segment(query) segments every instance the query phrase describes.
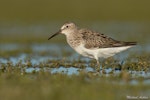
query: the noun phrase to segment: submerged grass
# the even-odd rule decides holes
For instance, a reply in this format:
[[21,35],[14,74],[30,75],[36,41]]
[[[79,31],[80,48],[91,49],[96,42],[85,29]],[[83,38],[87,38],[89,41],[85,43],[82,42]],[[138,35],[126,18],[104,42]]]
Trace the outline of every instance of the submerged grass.
[[[104,69],[111,68],[115,69],[108,73],[103,72],[103,74],[98,74],[94,72],[86,72],[84,69],[90,65],[93,69],[96,64],[95,60],[86,61],[80,58],[74,60],[66,59],[67,58],[62,59],[56,58],[58,59],[48,59],[44,61],[38,62],[40,64],[33,64],[32,60],[34,56],[41,53],[33,51],[30,47],[26,49],[22,48],[17,49],[12,52],[11,50],[1,52],[3,58],[8,59],[6,63],[0,63],[0,97],[2,97],[2,100],[26,100],[30,99],[35,100],[39,100],[43,99],[47,100],[51,99],[58,100],[71,100],[69,99],[78,100],[111,100],[126,100],[128,96],[138,96],[136,97],[144,96],[149,98],[150,86],[148,82],[146,85],[145,81],[149,81],[149,77],[145,78],[146,77],[133,77],[129,71],[140,71],[149,72],[150,66],[150,61],[149,63],[150,56],[149,52],[140,54],[131,54],[127,59],[122,62],[113,58],[109,58],[105,60],[102,64]],[[73,67],[76,68],[80,68],[78,76],[77,74],[68,75],[63,72],[56,73],[52,73],[46,69],[55,68],[59,68],[61,65],[65,68]],[[26,58],[19,60],[15,64],[8,58],[12,57],[16,57],[22,53],[23,51],[27,55]],[[40,70],[38,71],[33,70],[30,74],[25,71],[28,68],[40,68]],[[66,53],[62,54],[68,57],[68,56],[72,55],[72,51],[68,53],[64,50],[61,51]],[[46,55],[51,56],[46,50],[45,53],[37,57],[42,57]],[[114,73],[116,69],[121,70],[119,74]]]
[[[32,49],[28,48],[26,49],[20,49],[12,51],[5,51],[1,52],[3,58],[7,59],[7,63],[0,63],[0,97],[4,100],[29,100],[27,99],[38,100],[44,99],[47,100],[71,100],[69,99],[76,100],[126,100],[128,96],[138,96],[136,97],[144,96],[149,98],[150,86],[148,82],[146,85],[145,81],[149,81],[149,77],[146,78],[142,77],[133,77],[129,71],[142,71],[149,73],[150,65],[149,59],[150,57],[148,52],[142,55],[134,54],[130,56],[122,62],[113,58],[106,59],[102,64],[104,69],[111,68],[115,69],[106,74],[105,72],[99,75],[94,72],[86,72],[84,69],[90,65],[93,69],[97,63],[93,60],[87,61],[79,58],[74,60],[66,59],[48,59],[44,61],[38,62],[40,64],[33,64],[32,60],[34,56],[38,54],[38,52],[35,53]],[[62,66],[66,68],[72,67],[81,69],[78,75],[74,74],[68,75],[63,72],[56,73],[52,73],[46,69],[54,68],[58,68]],[[15,64],[11,61],[10,57],[16,57],[23,52],[28,55],[26,58],[19,60]],[[39,72],[34,70],[30,73],[27,73],[26,70],[28,68],[40,68]],[[42,57],[46,55],[52,55],[45,51],[46,52],[37,57]],[[72,55],[72,52],[66,53],[62,55],[68,56]],[[119,74],[114,73],[116,69],[121,70]]]
[[94,100],[103,99],[107,100],[109,99],[114,100],[118,99],[119,100],[126,100],[126,96],[130,95],[131,96],[148,96],[150,86],[142,84],[143,83],[136,85],[131,85],[127,83],[122,84],[119,82],[124,81],[122,78],[116,77],[108,77],[102,76],[104,77],[95,76],[82,72],[77,76],[75,75],[68,76],[64,74],[53,74],[53,75],[48,72],[46,72],[40,71],[40,72],[32,74],[25,74],[6,72],[4,73],[0,73],[0,89],[1,87],[0,96],[4,100],[28,100],[26,99],[39,100],[43,99],[47,100],[50,99],[61,100],[71,100],[69,99],[78,100],[84,100],[82,99],[90,100]]
[[[61,60],[56,60],[50,59],[43,61],[37,63],[39,64],[33,64],[32,59],[27,57],[28,58],[23,59],[13,62],[8,59],[7,62],[8,63],[1,63],[1,66],[6,67],[10,66],[11,67],[17,67],[15,68],[22,66],[38,68],[42,68],[46,67],[51,68],[57,68],[62,67],[66,68],[71,67],[80,68],[82,69],[88,67],[88,66],[92,68],[95,68],[96,64],[96,61],[94,60],[90,60],[89,62],[82,60],[72,60],[74,61],[59,59]],[[104,69],[107,68],[111,68],[118,70],[123,70],[140,71],[147,71],[150,67],[150,63],[149,59],[142,60],[140,60],[145,58],[145,55],[142,59],[141,57],[139,58],[133,58],[136,60],[134,61],[125,60],[121,62],[118,60],[113,59],[115,58],[107,59],[103,62],[102,61],[102,66]],[[13,64],[14,63],[16,64]]]

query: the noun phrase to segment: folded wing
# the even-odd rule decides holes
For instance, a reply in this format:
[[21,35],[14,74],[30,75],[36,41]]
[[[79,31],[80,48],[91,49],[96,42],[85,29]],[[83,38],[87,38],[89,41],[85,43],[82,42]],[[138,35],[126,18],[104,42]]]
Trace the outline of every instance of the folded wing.
[[136,45],[136,42],[128,42],[118,41],[111,38],[103,34],[96,32],[91,31],[91,30],[86,29],[83,29],[79,30],[80,35],[81,34],[84,41],[84,46],[88,49],[103,48],[117,47],[128,46]]

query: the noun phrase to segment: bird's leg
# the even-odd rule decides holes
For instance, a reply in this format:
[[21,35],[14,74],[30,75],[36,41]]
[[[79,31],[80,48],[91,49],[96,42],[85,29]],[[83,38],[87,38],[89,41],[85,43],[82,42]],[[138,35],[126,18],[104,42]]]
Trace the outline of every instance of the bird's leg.
[[96,59],[97,64],[96,68],[95,68],[98,73],[100,70],[100,64],[98,59]]

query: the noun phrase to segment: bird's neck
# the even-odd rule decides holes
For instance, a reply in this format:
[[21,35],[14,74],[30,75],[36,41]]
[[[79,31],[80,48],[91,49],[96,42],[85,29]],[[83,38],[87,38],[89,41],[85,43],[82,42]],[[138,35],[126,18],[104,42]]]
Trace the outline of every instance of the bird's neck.
[[77,32],[74,32],[70,33],[70,34],[66,36],[68,44],[73,48],[74,48],[80,45],[81,41],[81,35]]

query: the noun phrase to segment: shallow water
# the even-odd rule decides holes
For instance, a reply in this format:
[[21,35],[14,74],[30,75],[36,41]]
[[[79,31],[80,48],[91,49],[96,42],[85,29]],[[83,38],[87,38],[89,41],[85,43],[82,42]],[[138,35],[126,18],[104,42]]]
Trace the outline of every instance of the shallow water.
[[[78,75],[81,70],[82,70],[87,73],[90,72],[94,72],[94,69],[90,67],[86,67],[85,69],[76,68],[74,67],[66,68],[62,66],[58,68],[49,68],[44,71],[48,71],[52,74],[60,73],[62,74],[66,74],[70,76],[71,75]],[[148,85],[146,84],[150,84],[150,72],[145,73],[144,71],[129,71],[129,74],[130,72],[132,78],[133,78],[130,82],[129,80],[129,84],[134,85],[138,85],[140,81],[141,80],[137,80],[137,78],[139,78],[143,77],[144,78],[144,82],[143,80],[142,83]],[[40,68],[27,68],[25,71],[28,73],[36,72],[40,71]],[[109,74],[112,70],[111,68],[107,68],[109,69],[105,69],[105,73],[106,71],[105,76],[106,76],[108,77],[112,75],[110,74]],[[117,70],[113,71],[113,75],[118,75],[122,72],[120,70]],[[125,84],[124,81],[120,81],[119,84]],[[99,72],[102,73],[102,70]]]
[[[47,33],[52,33],[56,31],[60,27],[56,27],[57,23],[51,23],[47,25],[20,26],[6,27],[0,27],[0,34],[2,34],[5,38],[5,36],[10,35],[9,39],[11,39],[12,43],[3,43],[3,41],[0,42],[0,69],[1,69],[3,65],[6,65],[10,64],[14,67],[18,65],[16,64],[21,64],[21,66],[25,66],[21,69],[24,69],[26,73],[38,72],[42,70],[47,71],[52,74],[61,73],[69,75],[67,76],[74,75],[78,75],[82,71],[87,72],[85,73],[95,72],[93,65],[90,65],[91,61],[91,59],[84,57],[83,57],[78,54],[71,48],[65,43],[51,43],[51,41],[47,41],[47,39],[50,34]],[[94,23],[90,23],[90,28],[96,30],[100,31],[99,30],[103,33],[107,33],[107,35],[114,37],[120,38],[126,40],[132,40],[137,41],[138,39],[138,45],[126,51],[120,53],[114,56],[114,59],[118,60],[121,65],[122,61],[124,64],[129,58],[130,62],[138,62],[138,59],[135,57],[132,58],[132,56],[150,56],[149,33],[150,32],[149,27],[149,23],[144,23],[120,22],[122,23],[116,22],[92,22]],[[128,69],[128,73],[130,73],[132,78],[133,78],[130,82],[131,84],[135,84],[135,86],[138,82],[139,81],[133,79],[142,77],[146,80],[142,81],[146,84],[150,84],[150,69],[148,64],[147,72],[146,70],[145,72],[143,67],[142,69],[142,65],[140,70]],[[28,33],[32,33],[31,40],[34,41],[38,40],[40,37],[32,39],[33,37],[37,35],[41,36],[42,35],[46,41],[47,42],[37,43],[33,42],[29,43],[24,43],[25,44],[19,43],[22,41],[15,43],[17,42],[10,37],[17,34],[21,34],[23,35],[27,33],[27,37],[31,37]],[[112,65],[108,65],[104,70],[105,72],[105,76],[110,76],[113,71],[113,75],[116,76],[121,73],[121,69],[115,68],[115,69],[110,66]],[[60,39],[60,41],[63,41],[59,38],[61,37],[56,37],[54,40]],[[150,62],[146,58],[145,62]],[[115,63],[113,62],[109,62],[108,64],[111,63]],[[26,42],[28,40],[24,39],[25,41]],[[143,35],[145,36],[143,39]],[[100,72],[102,73],[102,69]],[[19,38],[21,37],[16,37]]]
[[[17,56],[9,56],[9,58],[6,58],[2,56],[0,56],[0,62],[3,63],[7,63],[7,61],[11,61],[14,65],[15,64],[20,60],[24,61],[27,58],[32,58],[30,59],[33,65],[34,64],[39,64],[41,62],[47,61],[49,59],[59,60],[64,58],[69,60],[70,61],[75,60],[80,57],[80,59],[85,61],[89,61],[90,59],[83,57],[78,54],[71,48],[66,44],[34,44],[28,46],[28,49],[31,49],[30,53],[24,53],[24,52],[20,50],[24,49],[23,45],[19,44],[0,44],[1,52],[7,52],[15,50],[19,50],[22,52],[18,53],[16,51]],[[126,51],[120,53],[114,56],[116,60],[117,59],[122,60],[127,58],[130,54],[141,54],[145,52],[148,52],[149,54],[150,49],[150,45],[138,45],[134,47],[129,49]],[[44,53],[46,54],[41,54]]]
[[[0,63],[2,64],[6,64],[10,62],[11,62],[12,65],[16,65],[20,60],[22,65],[23,64],[26,65],[30,60],[31,64],[30,68],[27,68],[25,69],[27,73],[30,73],[34,71],[39,71],[40,69],[40,64],[43,63],[47,63],[48,59],[49,60],[51,61],[50,64],[54,63],[51,60],[56,60],[60,61],[64,59],[66,63],[71,63],[78,60],[77,58],[78,58],[82,61],[85,61],[85,65],[87,61],[87,64],[84,70],[87,72],[95,71],[94,70],[90,65],[89,67],[88,63],[91,59],[86,58],[79,55],[72,49],[66,44],[33,44],[27,47],[30,49],[31,49],[31,53],[22,53],[22,52],[16,56],[11,56],[8,58],[0,57]],[[115,58],[121,61],[127,58],[130,54],[134,53],[138,54],[142,54],[144,52],[149,52],[150,50],[150,46],[148,45],[143,45],[141,46],[137,46],[130,49],[126,51],[116,55]],[[51,68],[48,70],[52,73],[58,73],[62,72],[65,74],[70,75],[74,74],[78,75],[78,74],[81,69],[82,68],[76,68],[72,66],[72,67],[67,68],[63,66],[59,66],[59,68]],[[1,51],[9,52],[9,51],[22,49],[24,47],[20,44],[0,44]],[[150,72],[147,73],[147,74],[142,71],[136,72],[138,71],[129,71],[130,73],[132,72],[132,76],[135,77],[139,76],[140,77],[150,77]],[[110,75],[107,73],[109,73],[114,69],[110,68],[106,68],[108,69],[105,69],[106,75]],[[115,74],[120,73],[120,71],[116,69]],[[46,54],[42,55],[40,53],[42,52],[46,52]],[[33,67],[32,66],[37,66],[37,68]],[[66,54],[64,55],[63,53],[65,52]],[[10,48],[12,49],[9,49]]]

